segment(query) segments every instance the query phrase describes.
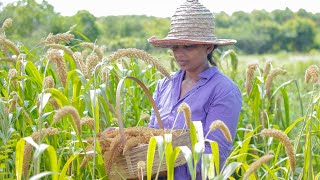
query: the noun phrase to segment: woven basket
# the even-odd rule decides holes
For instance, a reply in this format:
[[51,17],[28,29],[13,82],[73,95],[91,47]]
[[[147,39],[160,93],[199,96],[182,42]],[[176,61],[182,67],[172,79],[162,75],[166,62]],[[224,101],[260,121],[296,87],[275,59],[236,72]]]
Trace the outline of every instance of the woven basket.
[[[141,145],[133,148],[126,152],[125,154],[120,156],[113,164],[111,170],[109,174],[109,178],[114,179],[124,179],[122,178],[131,179],[137,179],[139,174],[137,164],[140,160],[141,161],[147,162],[147,158],[148,144],[144,144],[146,145]],[[120,138],[121,143],[123,146],[126,142],[124,131],[124,125],[123,120],[121,116],[120,99],[120,94],[122,85],[125,79],[130,79],[136,82],[142,87],[153,107],[154,112],[156,116],[156,119],[160,128],[163,129],[163,124],[160,118],[160,115],[156,105],[149,91],[145,85],[141,81],[134,77],[126,76],[120,80],[117,88],[116,97],[117,114],[118,118]],[[173,147],[178,146],[186,146],[191,147],[189,131],[185,131],[180,135],[172,138]],[[165,158],[162,159],[162,162],[160,166],[160,159],[156,149],[153,165],[153,169],[152,174],[155,175],[159,168],[161,173],[167,171],[166,165]],[[184,156],[180,153],[175,162],[175,167],[180,166],[186,163]],[[146,176],[146,167],[144,171],[144,176]]]

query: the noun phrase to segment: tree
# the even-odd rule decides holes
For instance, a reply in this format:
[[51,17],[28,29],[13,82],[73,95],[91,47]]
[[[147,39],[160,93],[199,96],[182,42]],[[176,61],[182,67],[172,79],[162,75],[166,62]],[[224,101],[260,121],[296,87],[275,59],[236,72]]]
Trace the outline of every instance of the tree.
[[7,34],[10,34],[11,39],[19,41],[25,44],[33,44],[39,42],[40,39],[48,34],[51,30],[52,21],[58,18],[58,14],[54,12],[53,7],[44,0],[40,5],[34,0],[21,0],[14,3],[10,4],[3,8],[2,12],[0,14],[0,21],[2,22],[8,18],[13,18],[13,26]]
[[224,12],[222,12],[218,14],[213,15],[215,16],[214,22],[215,20],[215,26],[219,28],[227,28],[231,26],[232,24],[230,16],[226,13]]
[[249,14],[242,11],[236,11],[238,12],[234,12],[231,17],[232,22],[232,26],[236,26],[241,25],[241,24],[250,22],[250,18]]
[[72,16],[72,17],[67,19],[66,24],[70,27],[74,25],[76,25],[76,27],[74,31],[75,34],[76,32],[76,38],[79,39],[84,39],[93,42],[96,40],[99,35],[99,31],[97,26],[95,22],[96,22],[96,17],[89,12],[85,10],[80,10],[82,11],[78,11],[76,15]]
[[297,17],[291,19],[286,22],[285,23],[282,28],[283,37],[285,38],[284,41],[286,44],[287,50],[292,51],[307,51],[313,48],[314,48],[314,41],[316,34],[316,25],[312,20],[304,18]]
[[269,14],[266,10],[253,10],[250,15],[251,21],[254,22],[268,21],[272,21],[272,17],[270,16],[270,12]]
[[290,19],[294,17],[296,15],[288,8],[284,9],[286,10],[275,10],[271,12],[271,16],[277,23],[281,24]]

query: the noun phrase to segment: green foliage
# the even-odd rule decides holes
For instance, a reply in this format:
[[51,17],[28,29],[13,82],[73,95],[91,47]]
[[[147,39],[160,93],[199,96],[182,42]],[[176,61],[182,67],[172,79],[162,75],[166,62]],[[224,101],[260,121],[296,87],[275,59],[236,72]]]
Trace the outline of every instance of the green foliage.
[[168,180],[174,180],[174,168],[175,162],[180,152],[180,148],[177,147],[173,148],[172,141],[172,134],[166,134],[164,135],[165,143],[165,154],[166,160],[167,172],[167,176]]
[[[152,169],[153,165],[154,157],[156,146],[156,139],[155,137],[151,137],[148,144],[149,144],[147,154],[147,179],[150,180],[151,180],[152,173]],[[162,137],[161,135],[160,137]]]
[[17,144],[16,149],[16,157],[15,161],[16,167],[15,166],[16,170],[16,176],[18,180],[21,180],[22,176],[23,161],[24,157],[23,152],[24,154],[24,149],[25,143],[23,139],[20,139]]

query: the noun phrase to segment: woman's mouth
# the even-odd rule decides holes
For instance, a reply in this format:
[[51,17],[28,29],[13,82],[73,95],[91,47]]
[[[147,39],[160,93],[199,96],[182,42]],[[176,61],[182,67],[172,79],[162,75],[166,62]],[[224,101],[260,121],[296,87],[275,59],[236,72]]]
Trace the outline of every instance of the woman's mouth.
[[179,60],[177,61],[180,66],[184,66],[188,64],[188,61],[184,60]]

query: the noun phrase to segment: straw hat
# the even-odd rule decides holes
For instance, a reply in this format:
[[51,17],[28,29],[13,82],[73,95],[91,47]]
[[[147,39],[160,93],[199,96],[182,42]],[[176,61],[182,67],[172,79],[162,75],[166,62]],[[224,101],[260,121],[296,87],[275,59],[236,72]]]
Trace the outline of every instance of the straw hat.
[[201,44],[212,44],[222,46],[235,44],[237,41],[233,39],[219,39],[215,37],[214,32],[214,17],[212,13],[204,6],[197,1],[199,0],[186,0],[186,2],[176,9],[175,13],[171,19],[171,28],[166,38],[160,39],[154,36],[148,39],[149,43],[156,47],[168,48],[174,45]]

